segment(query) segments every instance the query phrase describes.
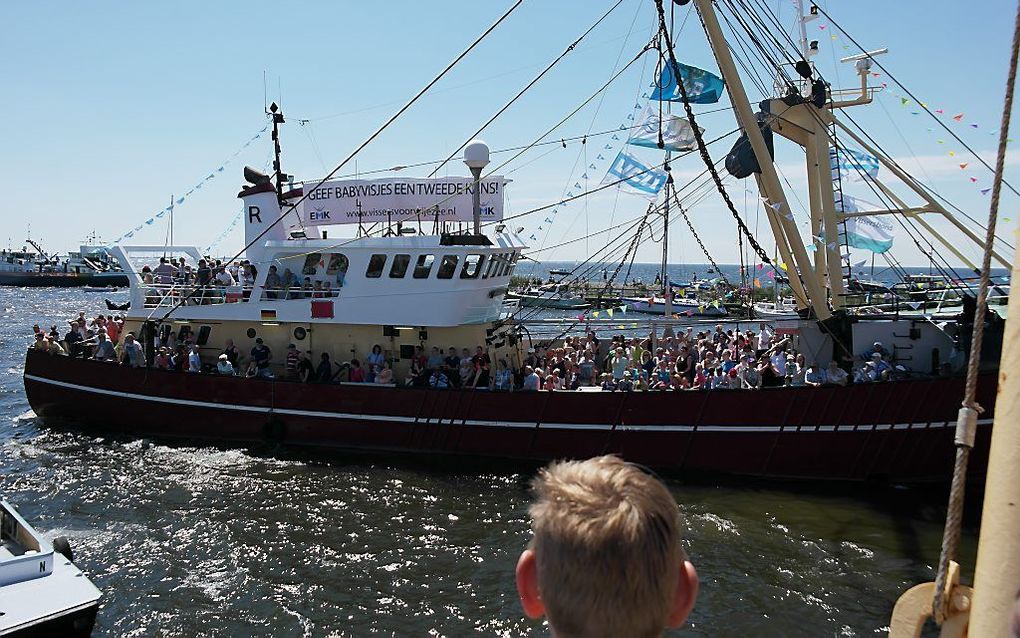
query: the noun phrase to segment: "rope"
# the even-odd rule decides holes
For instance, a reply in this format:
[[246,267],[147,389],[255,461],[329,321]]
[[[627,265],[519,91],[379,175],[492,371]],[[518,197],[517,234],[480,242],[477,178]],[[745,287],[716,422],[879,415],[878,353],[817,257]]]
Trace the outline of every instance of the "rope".
[[[363,142],[340,163],[313,187],[305,190],[301,198],[269,225],[230,259],[225,263],[231,263],[239,258],[249,248],[264,237],[290,213],[296,210],[299,205],[308,198],[312,191],[333,177],[359,153],[375,139],[444,77],[523,3],[523,0],[518,0],[481,34],[437,75],[430,81],[402,107]],[[192,293],[168,310],[159,322],[166,321],[174,311],[192,297]]]
[[957,452],[955,462],[946,523],[935,586],[933,605],[936,621],[941,625],[947,618],[947,602],[944,595],[949,563],[956,555],[960,535],[967,465],[970,452],[973,447],[977,414],[984,411],[975,400],[978,372],[986,312],[986,302],[990,279],[991,257],[1003,176],[1005,157],[1020,46],[1020,3],[1018,3],[998,146],[992,194],[984,248],[970,356],[968,362],[965,394],[958,419],[956,434]]
[[[913,99],[915,104],[925,111],[932,119],[970,153],[975,159],[989,170],[993,170],[986,160],[981,156],[959,136],[940,118],[935,115],[924,102],[918,99],[903,83],[899,82],[887,68],[882,65],[878,58],[870,57],[868,58],[891,80],[897,84],[909,97]],[[829,23],[845,35],[862,53],[867,53],[866,49],[821,7],[814,3],[814,6],[818,8],[819,12],[825,16]],[[1004,179],[1001,181],[1015,194],[1020,195],[1020,192]]]
[[731,288],[733,287],[731,283],[723,273],[703,243],[700,237],[696,231],[685,209],[683,208],[678,199],[676,199],[677,206],[679,211],[687,225],[691,233],[705,256],[709,261],[715,271],[727,286]]
[[475,138],[507,110],[530,89],[537,83],[562,60],[576,48],[584,38],[588,35],[624,1],[618,0],[583,33],[575,40],[556,58],[549,64],[511,99],[472,134],[444,160],[437,165],[427,177],[433,177],[449,162],[454,158],[458,151],[466,146],[469,142]]
[[698,147],[699,152],[712,177],[718,191],[748,241],[761,261],[771,266],[772,262],[767,252],[762,248],[741,218],[729,196],[715,167],[696,121],[695,116],[689,100],[687,89],[681,75],[680,69],[674,53],[672,40],[666,27],[665,18],[662,0],[655,0],[656,8],[658,13],[661,33],[666,45],[669,61],[681,93],[682,100],[686,115],[691,124]]

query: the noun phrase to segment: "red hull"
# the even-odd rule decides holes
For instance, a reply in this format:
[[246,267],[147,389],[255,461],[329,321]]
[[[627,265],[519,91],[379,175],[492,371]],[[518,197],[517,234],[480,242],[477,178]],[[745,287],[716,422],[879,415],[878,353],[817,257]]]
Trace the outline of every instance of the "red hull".
[[[953,464],[953,429],[963,390],[962,378],[923,379],[837,388],[781,388],[757,391],[653,392],[629,393],[575,392],[508,393],[380,387],[356,384],[331,386],[139,370],[29,351],[26,362],[24,385],[32,409],[43,419],[62,419],[138,435],[244,442],[268,441],[312,448],[542,462],[551,459],[613,453],[664,472],[690,474],[720,473],[785,478],[858,481],[882,479],[901,481],[947,480]],[[978,400],[985,407],[971,464],[974,473],[984,475],[997,375],[986,374],[979,379]]]

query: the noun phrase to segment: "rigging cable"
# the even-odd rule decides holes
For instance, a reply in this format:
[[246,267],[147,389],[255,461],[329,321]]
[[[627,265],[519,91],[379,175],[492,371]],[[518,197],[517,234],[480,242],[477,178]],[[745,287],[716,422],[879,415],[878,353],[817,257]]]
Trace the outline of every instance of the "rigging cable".
[[[767,253],[760,245],[751,233],[737,211],[729,196],[715,167],[696,121],[694,113],[689,100],[687,89],[683,81],[677,81],[687,118],[690,121],[700,154],[714,181],[717,189],[740,228],[759,257],[763,262],[772,265],[772,261]],[[659,17],[660,29],[667,48],[669,62],[673,68],[674,77],[682,78],[679,65],[675,57],[672,40],[666,28],[663,6],[663,0],[655,0],[656,7]]]
[[556,58],[549,64],[523,88],[458,147],[444,160],[437,165],[427,177],[432,177],[444,166],[463,148],[473,139],[474,139],[508,109],[531,88],[536,84],[563,59],[574,50],[577,45],[612,13],[624,0],[618,0],[614,4]]
[[[303,194],[288,210],[284,212],[231,258],[227,263],[233,262],[277,225],[290,213],[296,210],[297,206],[305,200],[313,190],[331,178],[337,173],[370,143],[375,139],[436,84],[521,5],[524,0],[517,0],[493,23],[437,75],[430,81],[401,108],[364,141],[314,187]],[[193,296],[200,289],[196,288],[168,310],[161,320],[165,321],[173,312]]]
[[1005,182],[1003,177],[1008,133],[1010,122],[1018,60],[1020,52],[1020,4],[1018,4],[998,145],[990,206],[974,322],[970,354],[968,362],[964,397],[958,419],[955,437],[956,453],[947,516],[935,585],[933,608],[936,620],[941,625],[946,618],[948,602],[944,595],[950,560],[955,557],[960,537],[965,484],[969,455],[974,444],[978,414],[984,410],[976,401],[978,374],[987,304],[994,233],[997,221],[1001,187]]
[[[911,98],[948,133],[990,171],[994,172],[994,168],[970,146],[965,142],[939,118],[935,116],[929,108],[921,101],[904,85],[898,80],[876,58],[870,57],[868,58],[879,68]],[[823,9],[819,6],[819,11],[855,45],[865,54],[866,50],[837,22]],[[1002,177],[1002,184],[1015,194],[1020,196],[1020,192]]]

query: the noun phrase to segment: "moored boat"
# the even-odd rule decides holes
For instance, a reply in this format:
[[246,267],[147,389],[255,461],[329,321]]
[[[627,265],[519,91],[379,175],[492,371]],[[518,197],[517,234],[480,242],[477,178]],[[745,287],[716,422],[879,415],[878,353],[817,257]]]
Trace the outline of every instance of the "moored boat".
[[569,284],[562,284],[553,283],[525,289],[519,292],[507,291],[506,298],[512,300],[518,300],[522,307],[528,307],[564,310],[585,310],[592,306],[581,296],[573,293]]
[[11,504],[0,499],[0,636],[20,638],[54,636],[89,636],[95,623],[101,593],[73,562],[73,555],[68,540],[62,536],[49,541],[21,517]]

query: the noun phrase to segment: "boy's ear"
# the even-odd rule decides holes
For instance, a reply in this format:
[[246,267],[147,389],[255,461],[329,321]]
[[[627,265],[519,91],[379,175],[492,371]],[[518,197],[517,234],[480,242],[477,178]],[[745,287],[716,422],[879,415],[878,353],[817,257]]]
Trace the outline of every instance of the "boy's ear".
[[523,610],[528,617],[534,619],[540,618],[544,615],[545,611],[538,587],[536,558],[533,549],[527,549],[522,552],[516,567],[516,584]]
[[683,624],[693,608],[699,592],[699,582],[696,570],[690,561],[683,560],[679,567],[679,580],[671,611],[667,620],[669,628],[678,628]]

